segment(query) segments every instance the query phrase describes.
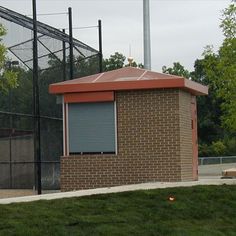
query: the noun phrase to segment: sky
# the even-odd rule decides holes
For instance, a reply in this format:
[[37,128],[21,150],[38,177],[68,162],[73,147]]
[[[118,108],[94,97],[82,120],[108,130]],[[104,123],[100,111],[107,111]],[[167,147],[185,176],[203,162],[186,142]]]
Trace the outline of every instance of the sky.
[[[172,66],[174,62],[179,62],[189,70],[193,70],[194,61],[201,56],[206,45],[213,45],[216,51],[221,44],[223,39],[222,31],[219,27],[221,15],[221,11],[228,6],[231,2],[230,0],[150,0],[151,44],[151,58],[152,70],[160,72],[163,65]],[[136,62],[143,63],[143,25],[142,12],[143,0],[37,0],[37,4],[38,20],[57,28],[68,28],[68,7],[72,7],[74,33],[74,37],[95,48],[98,49],[98,27],[84,28],[83,27],[97,26],[98,19],[102,19],[103,51],[104,57],[106,58],[118,51],[127,57],[132,56]],[[25,15],[32,15],[32,0],[0,0],[0,5]],[[49,13],[63,13],[52,15],[41,15]]]

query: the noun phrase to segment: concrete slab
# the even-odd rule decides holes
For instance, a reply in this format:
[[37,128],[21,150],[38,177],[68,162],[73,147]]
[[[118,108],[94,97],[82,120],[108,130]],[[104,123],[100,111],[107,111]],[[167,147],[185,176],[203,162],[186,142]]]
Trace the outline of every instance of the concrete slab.
[[198,166],[199,170],[199,175],[200,177],[205,176],[209,176],[211,179],[213,175],[214,176],[222,176],[222,171],[226,170],[227,169],[236,167],[236,163],[229,163],[227,164],[218,164],[206,165],[202,165]]
[[99,194],[115,193],[122,192],[139,190],[143,190],[163,188],[182,187],[187,187],[201,185],[220,185],[225,184],[232,185],[236,185],[236,179],[208,179],[204,178],[206,179],[200,179],[199,181],[183,182],[159,182],[147,183],[131,185],[120,186],[108,188],[103,188],[84,190],[74,191],[70,192],[54,193],[40,195],[23,197],[0,199],[0,204],[6,204],[24,202],[29,202],[41,200],[50,200],[64,198],[78,197]]

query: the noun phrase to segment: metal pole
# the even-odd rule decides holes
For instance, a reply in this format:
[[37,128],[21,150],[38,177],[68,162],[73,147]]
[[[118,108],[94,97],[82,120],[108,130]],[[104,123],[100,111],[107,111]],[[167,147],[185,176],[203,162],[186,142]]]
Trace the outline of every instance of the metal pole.
[[[63,50],[63,79],[65,82],[66,78],[66,45],[64,39],[62,44]],[[64,32],[62,33],[65,33],[65,29],[61,30]]]
[[[12,182],[12,142],[13,126],[13,118],[11,113],[10,118],[10,133],[11,131],[9,138],[9,152],[10,158],[9,156],[10,167],[9,165],[10,169],[10,186],[11,190],[13,186],[12,184],[13,180]],[[10,89],[9,92],[9,111],[12,112],[12,89]],[[10,61],[9,63],[9,68],[11,71],[11,65],[12,65]]]
[[69,33],[70,49],[70,79],[73,79],[74,75],[73,57],[73,37],[72,22],[72,10],[70,6],[68,9],[69,25]]
[[34,153],[36,162],[37,178],[37,188],[38,194],[41,194],[42,190],[41,181],[41,160],[40,139],[40,117],[39,96],[39,87],[38,82],[39,78],[38,73],[38,45],[37,38],[38,40],[37,33],[37,15],[36,4],[36,0],[32,0],[33,12],[33,92],[34,110],[34,114],[33,112],[34,118],[34,134],[35,132],[34,139]]
[[151,70],[151,48],[150,31],[150,21],[149,4],[149,0],[143,0],[143,30],[144,48],[144,68],[150,70]]
[[98,20],[98,24],[99,38],[99,72],[102,73],[103,71],[103,59],[102,44],[102,29],[101,20]]
[[13,186],[12,182],[13,184],[12,177],[12,139],[13,129],[12,125],[13,127],[12,122],[12,113],[10,116],[10,131],[11,129],[10,133],[11,131],[9,138],[9,148],[10,154],[9,152],[10,156],[9,161],[10,163],[10,167],[9,165],[10,169],[10,189],[14,188],[13,187]]

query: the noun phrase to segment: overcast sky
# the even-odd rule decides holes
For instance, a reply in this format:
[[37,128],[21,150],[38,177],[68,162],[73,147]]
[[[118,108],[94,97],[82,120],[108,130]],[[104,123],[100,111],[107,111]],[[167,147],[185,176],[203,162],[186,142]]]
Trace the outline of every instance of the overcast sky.
[[[173,62],[178,61],[188,69],[193,69],[193,64],[196,59],[200,58],[205,46],[211,44],[217,49],[222,42],[223,36],[219,27],[221,14],[221,11],[230,4],[231,0],[150,0],[151,30],[152,70],[161,71],[162,65],[171,66]],[[53,13],[67,13],[68,7],[72,7],[73,15],[73,27],[84,27],[97,25],[98,18],[102,20],[103,32],[103,47],[104,57],[107,57],[117,51],[128,57],[131,44],[131,54],[137,62],[143,62],[143,41],[142,32],[143,28],[142,19],[142,0],[37,0],[37,6],[38,14]],[[0,0],[0,5],[25,15],[32,14],[31,0]],[[97,28],[91,28],[87,29],[74,29],[74,37],[97,49],[98,47],[98,39]],[[38,20],[58,28],[68,28],[68,14],[62,14],[60,15],[51,15],[49,16],[39,15]]]

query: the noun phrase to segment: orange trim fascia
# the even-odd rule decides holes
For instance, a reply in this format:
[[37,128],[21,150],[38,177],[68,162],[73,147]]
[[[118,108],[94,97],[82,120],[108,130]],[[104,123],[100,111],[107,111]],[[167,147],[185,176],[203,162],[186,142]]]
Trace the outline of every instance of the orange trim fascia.
[[168,88],[181,88],[186,90],[193,94],[199,95],[203,95],[208,94],[208,89],[207,87],[186,79],[182,78],[178,78],[176,79],[166,79],[148,80],[124,81],[106,82],[88,83],[66,84],[53,84],[49,86],[49,92],[53,94],[73,93],[78,92],[78,93],[83,92],[107,91],[136,90],[145,89]]
[[72,93],[68,93],[64,94],[64,102],[67,103],[74,103],[91,102],[101,102],[114,101],[114,92],[112,91],[107,91],[105,92],[94,92]]
[[128,90],[144,89],[165,88],[172,88],[183,87],[184,85],[184,79],[179,78],[177,79],[168,79],[150,80],[128,81],[103,82],[91,83],[66,84],[51,84],[49,87],[49,92],[53,94],[73,93],[78,92],[85,92],[106,91]]
[[191,92],[192,94],[197,95],[208,95],[208,86],[205,86],[199,83],[195,82],[191,80],[185,79],[185,88]]

